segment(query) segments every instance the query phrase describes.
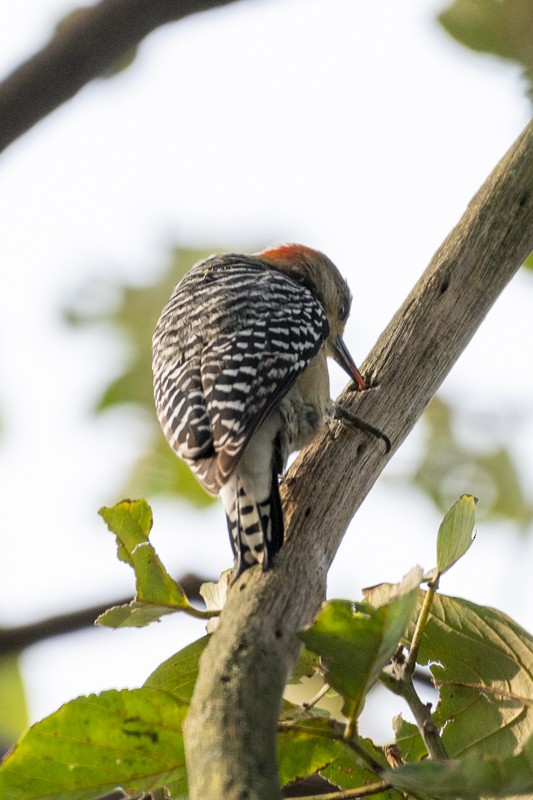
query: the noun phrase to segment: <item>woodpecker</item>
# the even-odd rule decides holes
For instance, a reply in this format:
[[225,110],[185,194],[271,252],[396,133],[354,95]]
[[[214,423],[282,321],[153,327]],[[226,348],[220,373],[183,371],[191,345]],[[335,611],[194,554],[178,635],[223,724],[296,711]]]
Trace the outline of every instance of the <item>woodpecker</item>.
[[235,254],[214,255],[196,264],[176,286],[159,319],[153,338],[154,393],[158,418],[171,448],[187,463],[206,491],[222,498],[235,562],[233,581],[247,568],[259,562],[266,571],[283,543],[284,528],[278,481],[290,454],[306,445],[323,426],[331,406],[326,358],[333,357],[361,390],[367,387],[342,338],[351,305],[350,289],[332,261],[320,252],[299,244],[284,244],[251,255]]

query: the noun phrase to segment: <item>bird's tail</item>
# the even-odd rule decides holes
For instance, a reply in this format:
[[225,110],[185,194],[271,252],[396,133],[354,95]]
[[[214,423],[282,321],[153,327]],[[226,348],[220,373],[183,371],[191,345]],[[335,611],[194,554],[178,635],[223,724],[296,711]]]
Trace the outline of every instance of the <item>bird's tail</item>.
[[271,566],[273,557],[282,546],[284,535],[283,518],[277,472],[273,469],[269,496],[261,501],[257,500],[238,470],[223,488],[221,494],[224,504],[231,544],[235,558],[235,565],[232,580],[236,579],[247,568],[259,562],[265,571]]

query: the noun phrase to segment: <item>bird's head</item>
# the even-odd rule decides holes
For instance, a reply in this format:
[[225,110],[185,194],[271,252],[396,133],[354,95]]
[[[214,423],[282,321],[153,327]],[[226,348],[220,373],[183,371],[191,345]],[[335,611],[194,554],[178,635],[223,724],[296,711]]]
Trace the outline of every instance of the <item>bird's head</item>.
[[326,343],[327,355],[334,358],[361,389],[365,389],[366,385],[342,338],[346,322],[350,313],[352,297],[347,283],[331,260],[321,252],[300,244],[282,244],[257,253],[257,257],[267,262],[275,269],[283,272],[296,281],[306,286],[314,295],[322,305],[328,321],[330,332]]

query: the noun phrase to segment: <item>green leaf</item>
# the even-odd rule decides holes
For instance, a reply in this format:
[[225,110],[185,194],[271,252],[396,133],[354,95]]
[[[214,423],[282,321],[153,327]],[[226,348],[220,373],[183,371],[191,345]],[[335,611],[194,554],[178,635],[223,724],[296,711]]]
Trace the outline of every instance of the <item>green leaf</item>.
[[367,588],[363,589],[364,598],[375,608],[379,608],[392,602],[417,589],[422,579],[422,570],[418,565],[410,570],[401,583],[383,583]]
[[[342,751],[338,754],[334,762],[320,770],[320,774],[328,780],[343,789],[356,789],[375,782],[380,779],[374,773],[364,766],[353,750],[348,747],[343,747]],[[382,753],[367,739],[360,739],[359,742],[376,761],[386,767],[387,765]],[[389,789],[372,795],[372,800],[404,800],[404,795],[393,789]]]
[[211,637],[205,636],[192,643],[159,665],[146,681],[144,687],[162,690],[185,702],[190,702],[199,671],[199,659]]
[[136,598],[131,604],[111,609],[96,620],[100,624],[116,627],[129,626],[138,627],[160,618],[163,614],[188,609],[190,605],[184,592],[166,571],[148,539],[152,524],[152,512],[145,500],[133,501],[125,500],[110,508],[102,507],[99,512],[105,521],[110,531],[117,537],[118,557],[134,568],[136,579]]
[[448,33],[464,45],[476,51],[491,53],[507,59],[513,59],[518,57],[517,46],[515,39],[514,25],[507,25],[508,21],[512,22],[512,14],[517,12],[518,8],[526,5],[520,0],[455,0],[450,6],[438,16],[438,20]]
[[120,787],[132,794],[165,786],[170,788],[175,799],[186,797],[186,775],[181,726],[187,710],[186,704],[164,692],[145,688],[134,690],[110,691],[75,699],[32,727],[0,766],[0,796],[20,800],[89,800]]
[[289,783],[314,773],[331,763],[341,754],[343,744],[327,736],[322,736],[317,732],[328,729],[328,720],[321,718],[316,718],[301,725],[301,730],[281,732],[278,737],[278,761],[280,778],[282,785]]
[[[282,785],[290,783],[298,779],[318,772],[331,782],[344,789],[353,789],[378,781],[377,777],[347,743],[331,735],[330,721],[325,717],[297,721],[298,729],[281,732],[278,737],[278,760]],[[360,739],[359,743],[378,763],[385,767],[386,763],[383,753],[376,749],[370,740]],[[394,789],[374,795],[379,800],[401,800],[401,796]]]
[[301,684],[304,677],[311,678],[319,669],[320,663],[318,655],[311,652],[304,647],[302,647],[296,664],[287,682],[289,684]]
[[[531,668],[533,661],[533,637],[519,625],[501,612],[460,599],[437,594],[434,599],[421,642],[418,658],[420,664],[430,663],[434,679],[439,688],[440,700],[433,718],[439,728],[443,728],[442,739],[450,758],[472,750],[500,757],[514,754],[533,734],[533,678]],[[410,625],[407,638],[411,635],[414,625]]]
[[470,495],[462,495],[459,499],[446,514],[439,528],[437,540],[437,570],[442,575],[465,554],[472,544],[475,521],[475,508],[478,500]]
[[533,739],[530,739],[521,753],[505,758],[483,757],[476,753],[467,754],[463,759],[452,761],[436,761],[426,760],[416,764],[410,764],[393,769],[385,769],[382,777],[400,790],[441,798],[462,798],[462,800],[479,800],[480,796],[509,798],[515,795],[531,795],[533,791]]
[[528,69],[532,64],[531,37],[533,26],[533,11],[529,0],[456,0],[448,8],[439,15],[438,20],[448,33],[464,45],[478,52],[487,53],[522,63]]
[[395,739],[401,753],[403,760],[407,762],[418,761],[427,756],[427,751],[417,726],[403,719],[402,715],[397,715],[393,720],[393,727],[395,734]]
[[18,655],[9,654],[0,658],[0,707],[1,711],[0,718],[0,747],[5,750],[20,734],[28,726],[28,719],[25,694]]
[[527,258],[524,263],[524,267],[528,269],[533,270],[533,251]]
[[530,99],[533,99],[533,49],[531,45],[533,38],[533,8],[530,0],[455,0],[450,7],[440,14],[438,19],[447,32],[461,43],[475,51],[488,53],[520,64],[528,81]]
[[367,602],[355,604],[347,601],[335,600],[324,603],[314,623],[298,634],[308,649],[320,655],[325,671],[325,680],[346,699],[343,714],[352,719],[356,719],[363,707],[365,695],[376,681],[385,665],[389,662],[396,649],[413,611],[417,598],[419,585],[422,575],[420,568],[415,568],[401,584],[391,589],[388,600],[377,608]]
[[144,627],[154,622],[160,621],[163,616],[174,613],[184,608],[180,607],[165,606],[132,600],[129,604],[112,607],[100,615],[95,621],[96,624],[114,629],[125,627],[139,628]]

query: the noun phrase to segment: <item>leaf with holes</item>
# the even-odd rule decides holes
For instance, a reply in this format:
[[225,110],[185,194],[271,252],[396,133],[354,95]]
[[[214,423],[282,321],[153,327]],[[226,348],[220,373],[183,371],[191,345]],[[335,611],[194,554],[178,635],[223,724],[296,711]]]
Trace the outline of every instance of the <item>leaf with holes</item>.
[[[442,728],[442,739],[449,756],[454,758],[472,751],[501,758],[515,754],[533,735],[533,678],[531,668],[533,661],[533,636],[502,612],[457,598],[436,594],[421,641],[418,659],[419,664],[429,665],[439,692],[439,703],[433,717],[438,728]],[[407,631],[406,640],[410,641],[414,628],[414,619]],[[421,592],[419,600],[421,605],[425,593]],[[397,742],[403,751],[402,740]]]

